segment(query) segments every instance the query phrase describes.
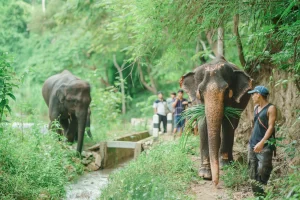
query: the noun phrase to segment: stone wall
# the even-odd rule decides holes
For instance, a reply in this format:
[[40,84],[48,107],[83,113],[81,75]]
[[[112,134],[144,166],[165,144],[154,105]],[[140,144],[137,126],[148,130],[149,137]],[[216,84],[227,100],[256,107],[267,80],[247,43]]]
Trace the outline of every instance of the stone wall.
[[[253,88],[257,85],[263,85],[267,87],[270,91],[269,102],[273,103],[277,107],[278,111],[278,119],[276,123],[281,126],[281,129],[276,133],[276,137],[285,136],[288,141],[293,140],[300,140],[300,121],[299,117],[300,107],[300,92],[296,84],[300,85],[300,83],[294,80],[294,74],[282,71],[277,71],[273,72],[269,70],[266,70],[259,73],[253,83]],[[248,143],[252,128],[253,114],[254,105],[251,98],[247,107],[242,114],[241,120],[235,134],[236,134],[235,140],[241,144],[246,144]],[[289,80],[288,82],[275,86],[279,80]]]

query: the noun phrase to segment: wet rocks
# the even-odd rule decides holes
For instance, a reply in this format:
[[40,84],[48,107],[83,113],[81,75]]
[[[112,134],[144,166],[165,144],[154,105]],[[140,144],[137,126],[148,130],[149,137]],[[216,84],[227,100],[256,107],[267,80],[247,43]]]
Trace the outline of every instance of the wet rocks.
[[82,154],[82,158],[81,162],[84,166],[85,164],[85,169],[89,171],[95,171],[100,169],[101,165],[102,158],[101,157],[100,153],[98,152],[83,151]]

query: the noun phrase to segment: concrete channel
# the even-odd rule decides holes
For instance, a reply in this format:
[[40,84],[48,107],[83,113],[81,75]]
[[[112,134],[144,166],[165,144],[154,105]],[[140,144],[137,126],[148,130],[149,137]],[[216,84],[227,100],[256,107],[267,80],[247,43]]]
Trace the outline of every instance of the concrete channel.
[[138,133],[130,134],[126,135],[115,139],[111,141],[101,142],[87,149],[87,151],[92,153],[93,155],[97,154],[95,157],[95,164],[100,168],[104,169],[105,168],[110,168],[116,166],[120,162],[124,160],[128,160],[130,158],[136,159],[140,154],[143,150],[152,145],[154,137],[150,135],[148,131],[143,131]]
[[150,135],[148,131],[140,132],[123,136],[110,141],[101,142],[89,148],[83,152],[83,159],[82,159],[86,166],[91,172],[86,173],[82,176],[75,182],[71,184],[66,187],[67,193],[66,200],[89,200],[98,199],[101,194],[101,190],[107,185],[109,176],[112,172],[122,168],[127,164],[130,160],[135,159],[139,156],[142,151],[150,147],[153,143],[154,137]]

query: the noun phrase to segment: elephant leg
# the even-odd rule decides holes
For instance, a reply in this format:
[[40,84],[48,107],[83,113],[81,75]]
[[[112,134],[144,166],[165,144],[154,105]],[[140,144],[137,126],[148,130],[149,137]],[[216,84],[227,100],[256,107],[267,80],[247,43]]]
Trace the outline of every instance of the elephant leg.
[[72,142],[77,141],[78,135],[77,137],[78,133],[78,121],[76,117],[74,116],[76,115],[72,115],[70,119],[69,118],[70,122],[68,131],[66,135],[66,136],[68,140],[68,142]]
[[220,164],[221,168],[226,165],[233,161],[233,151],[234,135],[235,129],[236,129],[239,122],[239,119],[231,118],[229,118],[229,120],[225,117],[224,116],[222,123],[221,143],[220,152]]
[[201,162],[201,165],[198,174],[202,178],[211,180],[212,178],[212,176],[210,166],[209,151],[208,140],[208,136],[206,119],[205,119],[201,122],[199,122],[200,143]]
[[69,127],[69,123],[68,119],[60,119],[60,124],[63,130],[64,135],[66,136],[68,132]]

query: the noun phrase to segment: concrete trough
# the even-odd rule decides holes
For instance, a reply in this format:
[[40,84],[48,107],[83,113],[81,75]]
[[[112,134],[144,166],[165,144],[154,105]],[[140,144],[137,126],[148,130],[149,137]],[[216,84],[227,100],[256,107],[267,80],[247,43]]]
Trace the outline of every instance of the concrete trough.
[[115,139],[111,141],[103,142],[97,144],[87,149],[89,151],[97,152],[100,155],[101,159],[101,168],[110,168],[115,166],[119,163],[130,158],[132,158],[136,159],[144,149],[146,145],[151,143],[152,144],[154,138],[150,135],[148,131],[144,131],[142,132],[135,133],[133,134],[129,134]]

